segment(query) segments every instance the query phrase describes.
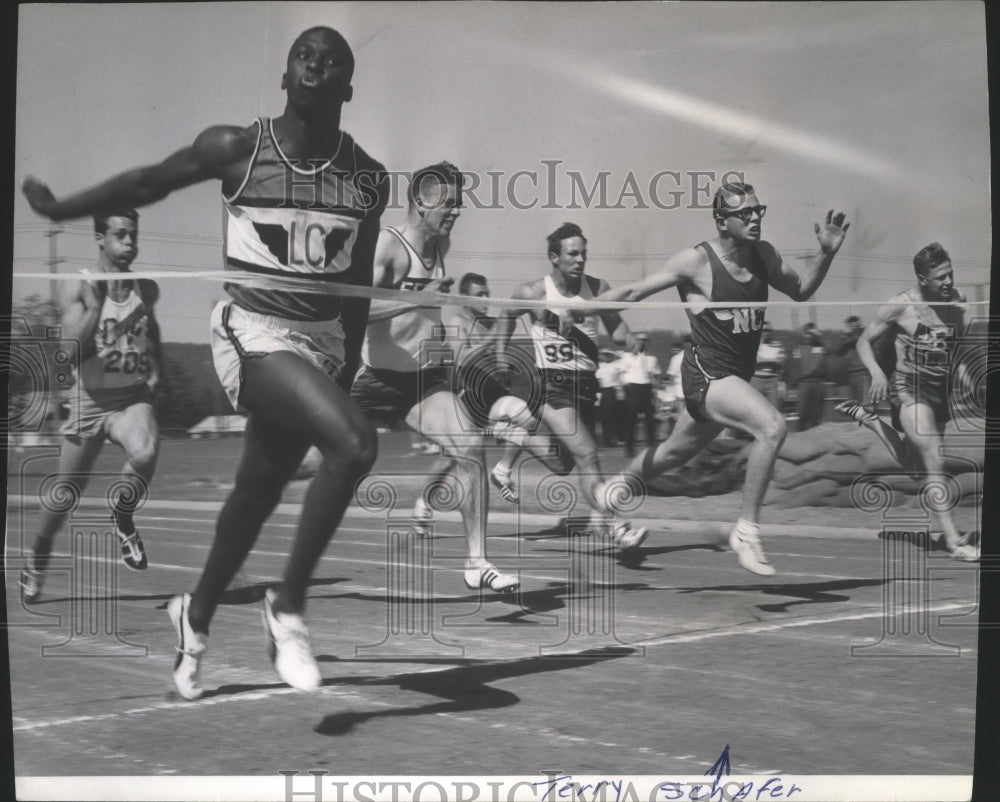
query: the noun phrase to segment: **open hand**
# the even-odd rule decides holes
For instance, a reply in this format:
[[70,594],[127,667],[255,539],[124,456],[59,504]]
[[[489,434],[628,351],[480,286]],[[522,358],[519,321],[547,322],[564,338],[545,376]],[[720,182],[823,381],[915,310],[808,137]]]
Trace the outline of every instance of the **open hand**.
[[872,377],[871,383],[868,395],[868,403],[871,405],[876,405],[887,399],[889,395],[889,387],[887,377],[883,375]]
[[40,215],[51,219],[51,214],[56,205],[56,199],[47,184],[29,175],[22,184],[22,190],[32,209]]
[[815,224],[814,229],[823,253],[835,255],[841,246],[850,224],[846,222],[844,213],[831,210],[827,213],[825,226],[821,227],[819,223]]

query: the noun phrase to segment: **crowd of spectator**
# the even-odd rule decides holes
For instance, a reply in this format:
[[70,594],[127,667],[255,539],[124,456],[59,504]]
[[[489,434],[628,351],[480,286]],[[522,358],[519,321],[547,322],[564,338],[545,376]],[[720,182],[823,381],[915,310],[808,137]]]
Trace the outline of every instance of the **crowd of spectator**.
[[[838,332],[822,332],[810,321],[796,331],[776,333],[769,322],[763,324],[757,369],[750,383],[789,418],[791,430],[805,431],[821,424],[826,417],[827,398],[850,398],[861,402],[867,397],[869,374],[856,354],[856,343],[864,327],[859,317],[851,315]],[[663,370],[656,355],[649,353],[649,335],[641,333],[634,337],[632,348],[623,352],[606,349],[601,351],[597,377],[600,387],[597,416],[600,426],[600,443],[606,447],[622,445],[627,455],[634,455],[637,446],[665,439],[670,433],[684,402],[680,381],[680,364],[690,336],[686,334],[670,343],[669,361]]]

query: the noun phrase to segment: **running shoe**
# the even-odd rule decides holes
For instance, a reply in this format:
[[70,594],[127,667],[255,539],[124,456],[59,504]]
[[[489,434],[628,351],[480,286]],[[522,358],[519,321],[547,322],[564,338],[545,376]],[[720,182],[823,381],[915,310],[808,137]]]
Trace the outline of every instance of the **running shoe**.
[[520,581],[517,576],[500,572],[494,565],[487,563],[486,565],[464,570],[464,581],[467,587],[474,590],[487,589],[497,593],[504,594],[512,593],[518,589]]
[[132,533],[126,533],[121,527],[117,513],[112,512],[112,519],[115,533],[119,540],[124,564],[131,570],[146,570],[148,563],[143,544],[134,526]]
[[497,471],[496,465],[490,472],[490,482],[498,491],[504,500],[511,503],[517,503],[519,499],[516,486],[510,474],[509,473],[505,476]]
[[641,545],[648,536],[648,529],[644,527],[639,527],[633,528],[629,522],[615,522],[611,529],[611,538],[614,544],[620,552],[626,552],[634,549]]
[[21,571],[20,578],[20,588],[22,600],[26,604],[34,604],[40,600],[42,589],[44,582],[44,574],[41,570],[36,570],[34,557],[29,559],[29,564]]
[[745,534],[734,527],[729,537],[729,545],[735,554],[741,566],[752,573],[767,576],[775,575],[776,571],[763,552],[758,534]]
[[308,629],[300,615],[273,611],[273,604],[277,595],[273,589],[267,589],[263,603],[263,621],[268,636],[267,645],[268,656],[280,678],[293,688],[304,691],[312,691],[321,687],[322,677],[310,647]]
[[848,400],[836,405],[834,409],[851,418],[860,425],[877,421],[878,416],[864,408],[862,405],[852,400]]
[[418,499],[415,503],[411,519],[412,529],[417,536],[422,538],[429,537],[432,532],[432,527],[434,519],[432,510],[423,499]]
[[959,544],[952,550],[948,552],[949,556],[955,559],[966,562],[975,562],[980,560],[980,551],[978,546],[970,544]]
[[207,636],[194,631],[189,622],[188,614],[191,597],[189,593],[172,597],[167,606],[167,611],[178,636],[177,654],[173,669],[173,677],[179,693],[183,698],[190,700],[198,699],[204,692],[200,682],[200,662],[207,649]]

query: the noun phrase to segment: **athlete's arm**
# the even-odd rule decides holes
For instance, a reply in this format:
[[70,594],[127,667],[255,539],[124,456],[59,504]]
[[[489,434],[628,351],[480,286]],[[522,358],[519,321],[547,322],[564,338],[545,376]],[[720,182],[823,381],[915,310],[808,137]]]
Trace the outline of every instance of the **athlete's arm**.
[[160,327],[155,314],[155,305],[159,297],[158,285],[154,281],[147,279],[140,279],[138,283],[141,297],[147,313],[147,335],[151,348],[151,359],[147,383],[151,390],[155,389],[160,382],[162,374],[162,343]]
[[905,303],[895,302],[904,300],[899,295],[887,304],[880,307],[875,317],[866,327],[861,334],[857,342],[857,352],[860,360],[869,372],[872,378],[868,401],[872,404],[876,404],[888,398],[888,379],[876,359],[871,343],[890,329],[899,319],[905,309]]
[[850,223],[844,222],[845,217],[844,213],[829,210],[824,227],[817,222],[814,227],[820,248],[809,267],[801,274],[786,263],[770,243],[762,241],[759,245],[758,251],[767,266],[769,284],[795,301],[805,301],[812,297],[825,278],[835,256],[842,244]]
[[252,153],[256,142],[255,130],[231,126],[214,126],[202,132],[193,143],[169,156],[160,163],[132,169],[85,190],[57,200],[46,184],[30,176],[23,182],[22,189],[31,207],[39,214],[55,221],[84,217],[115,207],[142,207],[163,199],[173,191],[211,179],[220,179],[230,185],[241,178],[241,168]]
[[[351,254],[350,284],[358,286],[373,286],[375,269],[378,256],[378,245],[382,214],[387,203],[388,193],[388,178],[381,164],[376,164],[373,168],[377,177],[377,184],[374,188],[375,195],[371,199],[371,208],[360,225],[357,238]],[[343,298],[341,306],[340,319],[345,338],[345,363],[337,378],[338,385],[346,391],[350,390],[360,364],[361,354],[365,333],[370,317],[371,300],[366,298]]]
[[[525,308],[504,308],[499,315],[496,327],[497,333],[496,351],[498,362],[503,365],[507,350],[515,329],[517,320],[523,315],[527,314],[533,319],[537,318],[540,311],[527,307]],[[539,300],[544,298],[544,287],[542,282],[529,282],[519,286],[511,296],[516,300]]]
[[[380,233],[375,251],[372,286],[392,289],[397,288],[405,276],[408,266],[409,255],[403,245],[395,235],[386,230]],[[390,319],[418,308],[434,308],[433,304],[420,306],[404,301],[388,301],[376,299],[371,302],[368,323]],[[427,284],[422,291],[447,293],[455,279],[448,277],[444,277]]]
[[671,256],[658,271],[643,279],[613,288],[601,293],[597,300],[604,301],[639,301],[651,295],[674,286],[684,280],[694,280],[706,259],[705,255],[696,248],[687,248]]
[[[961,349],[953,348],[951,353],[954,361],[952,376],[952,385],[958,398],[966,401],[978,392],[985,392],[985,381],[978,386],[970,373],[969,362],[986,357],[974,347]],[[965,310],[963,306],[959,321],[956,327],[956,335],[959,344],[963,340],[968,338],[972,333],[973,324],[965,321]],[[967,299],[963,293],[956,289],[954,293],[954,300],[959,303],[965,303]],[[976,402],[982,406],[985,398],[975,398]]]
[[[628,344],[630,336],[629,328],[617,311],[600,312],[600,318],[613,343],[622,346]],[[597,281],[597,287],[592,289],[594,296],[599,297],[610,289],[608,282],[602,279]]]
[[96,336],[100,323],[100,316],[106,294],[106,285],[103,281],[91,282],[81,280],[65,282],[58,288],[61,311],[62,338],[78,343],[78,357],[81,362],[96,353]]

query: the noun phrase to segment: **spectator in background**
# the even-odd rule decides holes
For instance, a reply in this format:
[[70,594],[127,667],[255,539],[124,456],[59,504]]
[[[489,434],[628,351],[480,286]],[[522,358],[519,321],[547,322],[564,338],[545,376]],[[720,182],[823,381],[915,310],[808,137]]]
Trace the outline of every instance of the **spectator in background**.
[[863,403],[867,398],[870,385],[870,374],[858,356],[856,348],[858,340],[864,329],[860,318],[854,314],[845,319],[844,328],[841,332],[841,338],[835,355],[843,360],[842,374],[849,398],[859,400]]
[[624,412],[624,387],[622,381],[622,370],[618,353],[610,350],[602,350],[599,355],[599,363],[596,373],[599,389],[597,416],[601,426],[601,445],[608,447],[615,445],[622,433]]
[[639,331],[633,338],[631,350],[625,353],[620,360],[625,390],[627,413],[624,430],[626,455],[632,457],[635,453],[635,427],[641,414],[645,425],[646,435],[644,444],[656,444],[657,424],[656,411],[654,399],[654,384],[658,383],[661,370],[658,360],[654,355],[647,353],[648,343],[648,334]]
[[672,431],[683,402],[683,391],[681,385],[681,364],[683,360],[685,347],[691,342],[691,336],[686,334],[680,340],[674,341],[671,345],[671,356],[666,373],[662,377],[662,384],[658,394],[663,424],[663,429],[660,434],[661,439],[666,439]]
[[815,325],[810,322],[803,326],[803,341],[793,354],[795,358],[798,399],[798,431],[804,431],[819,425],[822,421],[826,392],[825,382],[829,379],[830,368],[829,354]]
[[757,354],[757,366],[750,383],[778,410],[782,410],[785,394],[784,373],[787,356],[784,346],[774,334],[770,322],[766,321],[763,323],[761,339]]

